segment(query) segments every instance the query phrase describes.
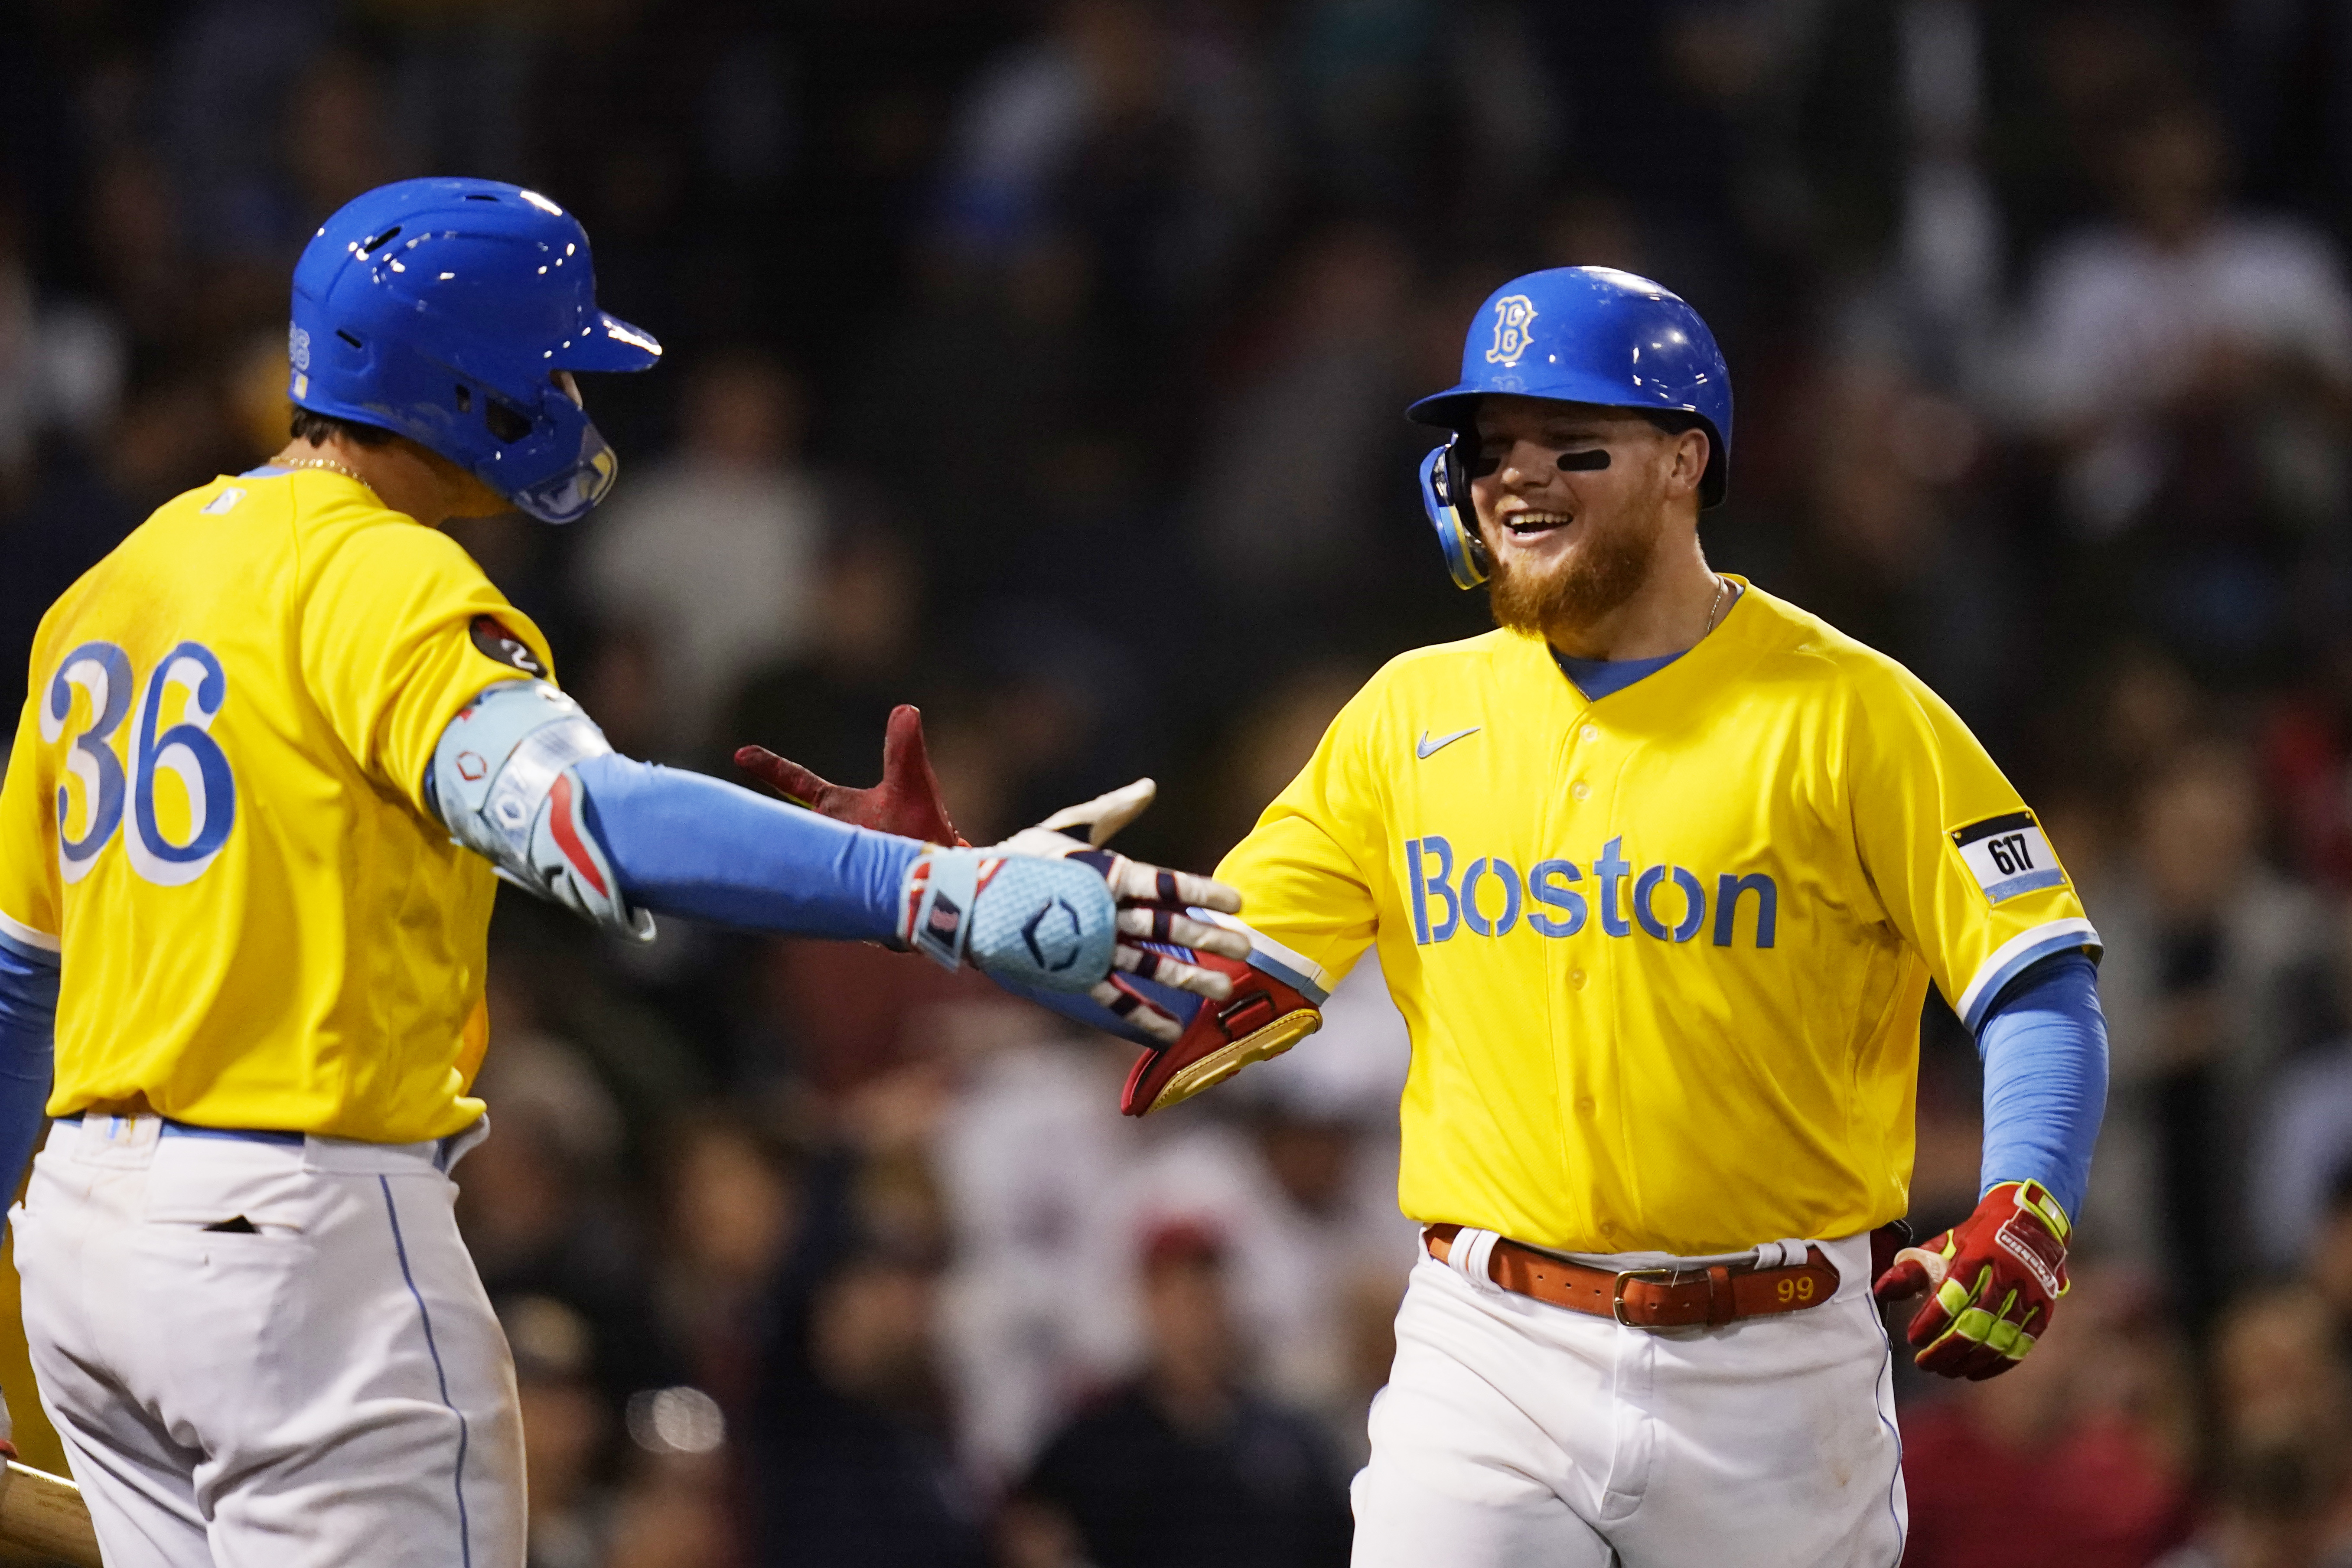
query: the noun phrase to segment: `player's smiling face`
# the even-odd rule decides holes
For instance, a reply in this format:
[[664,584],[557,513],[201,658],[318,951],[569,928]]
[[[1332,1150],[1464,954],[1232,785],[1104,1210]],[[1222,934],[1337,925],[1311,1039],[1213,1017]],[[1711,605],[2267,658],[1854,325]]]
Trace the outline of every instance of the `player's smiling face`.
[[1706,463],[1706,441],[1703,432],[1667,433],[1632,411],[1497,394],[1482,398],[1476,413],[1477,450],[1470,465],[1472,496],[1492,564],[1491,595],[1496,619],[1504,625],[1538,632],[1561,621],[1584,625],[1619,607],[1640,590],[1677,500],[1696,512],[1697,480]]

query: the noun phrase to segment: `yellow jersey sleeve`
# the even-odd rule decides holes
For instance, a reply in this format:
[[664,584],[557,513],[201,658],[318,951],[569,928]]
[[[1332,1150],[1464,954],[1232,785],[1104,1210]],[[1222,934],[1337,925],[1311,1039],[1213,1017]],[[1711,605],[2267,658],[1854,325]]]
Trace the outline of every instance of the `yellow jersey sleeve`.
[[489,685],[515,679],[553,679],[544,636],[501,595],[459,544],[440,531],[389,516],[383,524],[352,531],[319,566],[302,610],[299,654],[303,678],[333,731],[366,773],[429,815],[425,777],[442,731],[466,703]]
[[38,709],[43,694],[37,685],[23,709],[4,782],[0,782],[0,942],[52,954],[58,953],[62,923],[54,795],[41,782],[35,758],[42,739]]
[[2072,949],[2098,950],[2098,937],[2036,818],[1970,731],[1943,700],[1906,671],[1890,664],[1860,680],[1846,728],[1851,811],[1863,867],[1894,927],[1927,963],[1934,980],[1964,1024],[1973,1031],[2008,981],[2042,957]]
[[1370,758],[1369,711],[1377,700],[1377,680],[1335,717],[1305,769],[1265,810],[1252,832],[1221,861],[1215,875],[1243,891],[1242,918],[1255,929],[1312,961],[1323,971],[1318,981],[1328,986],[1345,976],[1374,937],[1377,926],[1375,882],[1383,862],[1384,823],[1379,776]]

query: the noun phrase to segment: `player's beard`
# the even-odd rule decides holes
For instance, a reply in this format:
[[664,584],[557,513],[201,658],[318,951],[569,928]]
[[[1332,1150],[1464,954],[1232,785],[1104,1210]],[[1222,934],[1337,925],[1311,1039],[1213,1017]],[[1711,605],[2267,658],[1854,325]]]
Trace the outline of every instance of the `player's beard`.
[[1491,552],[1493,569],[1489,583],[1490,608],[1497,626],[1542,636],[1558,627],[1588,627],[1630,601],[1647,582],[1655,555],[1656,536],[1631,526],[1591,533],[1559,560],[1542,570],[1520,564],[1501,552]]

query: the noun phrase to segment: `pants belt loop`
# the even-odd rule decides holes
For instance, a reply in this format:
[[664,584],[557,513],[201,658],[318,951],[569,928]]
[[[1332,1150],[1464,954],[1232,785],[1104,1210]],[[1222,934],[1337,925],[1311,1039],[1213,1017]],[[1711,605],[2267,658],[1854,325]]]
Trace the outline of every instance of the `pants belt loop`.
[[474,1148],[488,1136],[490,1129],[489,1117],[486,1112],[466,1127],[440,1140],[435,1153],[434,1162],[437,1170],[446,1175]]
[[1501,1237],[1496,1231],[1464,1226],[1454,1237],[1449,1247],[1446,1264],[1478,1289],[1499,1293],[1504,1289],[1493,1281],[1490,1271],[1493,1250]]

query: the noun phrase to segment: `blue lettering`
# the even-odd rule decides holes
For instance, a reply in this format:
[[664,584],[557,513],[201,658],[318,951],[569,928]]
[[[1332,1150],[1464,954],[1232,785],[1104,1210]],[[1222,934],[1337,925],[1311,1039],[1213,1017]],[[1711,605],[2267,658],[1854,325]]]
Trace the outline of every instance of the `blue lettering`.
[[1622,836],[1606,841],[1601,858],[1593,863],[1592,868],[1599,882],[1600,916],[1602,928],[1609,936],[1622,937],[1630,934],[1631,928],[1621,910],[1618,887],[1633,869],[1632,864],[1622,856]]
[[[1421,945],[1445,942],[1454,936],[1461,921],[1463,903],[1450,883],[1454,862],[1450,842],[1442,837],[1429,836],[1420,840],[1411,856],[1417,941]],[[1432,929],[1427,915],[1427,900],[1433,895],[1443,902],[1445,911],[1442,923]],[[1433,877],[1424,870],[1424,860],[1433,855],[1439,861]]]
[[1643,870],[1634,884],[1632,900],[1634,918],[1647,934],[1660,941],[1687,942],[1696,934],[1704,920],[1706,896],[1696,874],[1678,867],[1672,868],[1671,879],[1685,898],[1685,916],[1670,930],[1655,916],[1653,899],[1659,885],[1667,878],[1668,868],[1655,865]]
[[[1403,841],[1415,941],[1420,946],[1447,942],[1465,927],[1479,936],[1503,937],[1516,929],[1524,912],[1528,926],[1543,938],[1564,939],[1581,933],[1595,910],[1580,885],[1588,873],[1578,862],[1558,858],[1537,861],[1524,877],[1511,861],[1496,855],[1471,859],[1455,881],[1456,854],[1449,839],[1433,835]],[[1679,944],[1693,942],[1708,924],[1709,902],[1704,877],[1681,866],[1654,865],[1636,870],[1621,836],[1609,838],[1590,866],[1601,930],[1612,937],[1630,936],[1636,926],[1652,939]],[[1779,889],[1772,875],[1756,872],[1718,876],[1713,901],[1712,942],[1720,948],[1733,945],[1741,897],[1755,894],[1755,947],[1773,949],[1777,933]],[[1682,898],[1671,923],[1656,907],[1663,889],[1670,880]],[[1501,908],[1491,917],[1481,904],[1489,877],[1502,883]]]
[[1662,866],[1652,866],[1642,872],[1634,883],[1632,900],[1633,919],[1646,933],[1654,938],[1662,941],[1669,939],[1669,930],[1656,917],[1651,906],[1653,895],[1664,878],[1666,868]]
[[1706,908],[1703,887],[1696,874],[1676,866],[1672,871],[1672,879],[1684,893],[1686,900],[1685,917],[1673,930],[1673,938],[1676,943],[1686,942],[1696,935],[1704,921]]
[[1758,872],[1738,877],[1726,872],[1718,879],[1712,942],[1716,946],[1732,945],[1738,899],[1751,889],[1759,895],[1756,931],[1756,947],[1768,950],[1774,946],[1777,918],[1777,885],[1770,876]]
[[1587,903],[1580,893],[1557,884],[1581,880],[1581,872],[1575,863],[1562,859],[1549,859],[1536,864],[1528,874],[1527,891],[1531,901],[1565,911],[1565,918],[1558,920],[1532,910],[1528,914],[1528,924],[1542,936],[1565,939],[1582,930],[1588,916]]
[[[1485,936],[1505,936],[1517,923],[1521,909],[1521,884],[1517,871],[1509,861],[1498,858],[1475,860],[1465,871],[1460,893],[1463,920],[1474,932]],[[1505,902],[1501,915],[1490,924],[1478,908],[1476,890],[1478,882],[1490,871],[1504,884]]]
[[1421,839],[1411,838],[1404,841],[1403,847],[1410,879],[1412,909],[1417,945],[1428,945],[1430,937],[1425,908],[1425,890],[1421,864]]

